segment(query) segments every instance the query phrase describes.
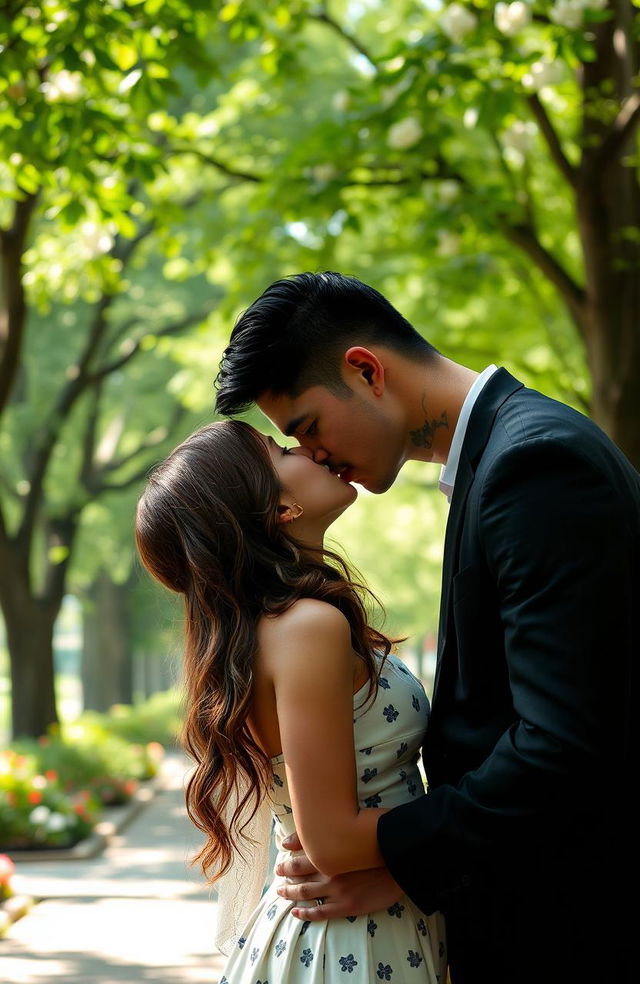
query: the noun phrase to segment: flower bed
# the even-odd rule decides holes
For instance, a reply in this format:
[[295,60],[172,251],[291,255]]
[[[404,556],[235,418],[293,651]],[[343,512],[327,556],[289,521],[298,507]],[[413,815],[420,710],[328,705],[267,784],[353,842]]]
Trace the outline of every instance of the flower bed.
[[174,736],[178,724],[176,695],[163,695],[162,700],[156,699],[138,707],[114,706],[108,714],[85,712],[76,722],[50,726],[46,734],[37,739],[21,739],[13,742],[9,749],[0,752],[0,851],[24,849],[70,848],[91,834],[104,807],[126,804],[135,794],[140,782],[157,774],[165,748],[156,740],[144,740],[153,734]]
[[96,795],[88,790],[70,790],[64,788],[55,770],[41,771],[36,757],[8,749],[0,753],[0,848],[4,851],[16,849],[72,846],[92,832],[103,804]]

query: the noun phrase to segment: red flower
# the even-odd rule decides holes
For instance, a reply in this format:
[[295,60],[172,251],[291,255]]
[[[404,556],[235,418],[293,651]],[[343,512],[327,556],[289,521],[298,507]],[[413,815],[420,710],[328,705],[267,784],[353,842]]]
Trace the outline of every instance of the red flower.
[[3,854],[0,854],[0,886],[8,885],[9,881],[15,870],[15,866],[12,860],[7,856]]
[[56,781],[58,778],[58,773],[54,770],[47,770],[45,773],[46,778],[50,781]]
[[28,793],[28,798],[27,796],[29,802],[35,805],[41,803],[42,799],[42,793],[37,790],[33,790]]

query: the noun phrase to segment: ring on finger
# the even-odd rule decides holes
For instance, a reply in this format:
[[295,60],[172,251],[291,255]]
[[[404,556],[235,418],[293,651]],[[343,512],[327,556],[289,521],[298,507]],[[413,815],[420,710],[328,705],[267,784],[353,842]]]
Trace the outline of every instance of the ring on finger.
[[316,906],[321,906],[325,904],[326,899],[321,897],[318,897],[314,899]]

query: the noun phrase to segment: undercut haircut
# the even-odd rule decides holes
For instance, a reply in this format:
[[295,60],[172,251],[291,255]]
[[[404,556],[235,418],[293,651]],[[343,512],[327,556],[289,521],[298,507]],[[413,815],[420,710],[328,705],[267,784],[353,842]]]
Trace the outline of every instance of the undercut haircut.
[[341,357],[348,348],[355,345],[381,345],[415,361],[429,361],[437,352],[391,304],[381,293],[355,278],[333,272],[315,273],[305,272],[276,281],[239,317],[224,353],[216,380],[216,410],[220,415],[229,416],[245,411],[264,393],[296,397],[312,386],[321,385],[343,399],[348,399],[353,392],[343,380],[340,371]]

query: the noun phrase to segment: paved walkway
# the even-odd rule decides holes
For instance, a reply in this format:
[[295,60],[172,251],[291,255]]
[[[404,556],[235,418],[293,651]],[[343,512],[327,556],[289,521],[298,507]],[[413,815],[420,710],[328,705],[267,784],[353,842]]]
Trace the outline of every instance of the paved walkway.
[[184,780],[190,766],[180,755],[169,755],[163,762],[161,786],[152,800],[100,856],[87,860],[17,862],[14,883],[17,892],[43,899],[28,914],[13,925],[0,945],[0,981],[12,984],[42,984],[56,980],[69,984],[111,984],[115,982],[153,982],[157,984],[217,984],[224,960],[216,953],[213,942],[216,914],[215,895],[206,887],[200,868],[187,865],[201,843],[201,835],[187,818],[184,803]]

